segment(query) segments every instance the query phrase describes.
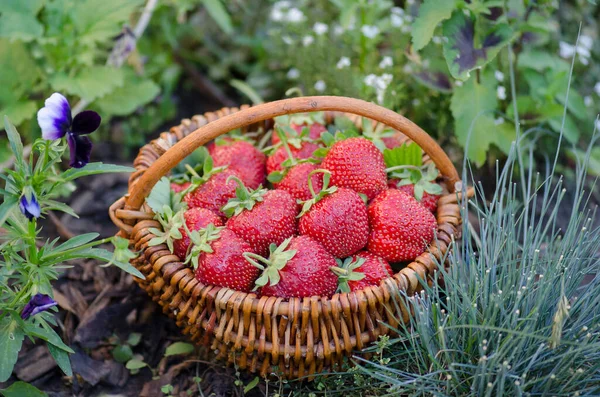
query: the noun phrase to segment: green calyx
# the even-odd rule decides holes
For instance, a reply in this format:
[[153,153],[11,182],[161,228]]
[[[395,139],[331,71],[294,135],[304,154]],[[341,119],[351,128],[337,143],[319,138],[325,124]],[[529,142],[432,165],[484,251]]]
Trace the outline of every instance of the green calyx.
[[190,231],[185,225],[185,229],[190,239],[190,244],[184,264],[192,263],[194,269],[197,269],[198,265],[198,259],[201,253],[212,253],[213,251],[210,245],[211,242],[219,239],[221,230],[225,227],[216,227],[211,223],[206,228],[195,231]]
[[149,246],[154,246],[166,243],[172,253],[174,249],[173,244],[173,240],[177,240],[183,237],[179,229],[185,225],[184,213],[185,209],[183,208],[176,212],[174,212],[172,208],[165,204],[161,212],[155,214],[155,218],[162,225],[162,230],[155,228],[149,228],[149,231],[156,236],[149,241]]
[[295,255],[297,251],[295,250],[287,250],[288,247],[292,238],[292,236],[284,241],[278,246],[271,244],[269,248],[270,250],[269,259],[265,258],[255,253],[247,252],[243,254],[245,258],[249,263],[263,271],[260,277],[256,281],[254,291],[268,284],[272,286],[276,285],[280,280],[280,276],[279,271],[283,269],[287,264]]
[[306,124],[310,125],[315,123],[319,123],[325,126],[325,121],[324,112],[311,112],[309,113],[299,113],[291,115],[285,115],[276,117],[275,119],[278,124],[286,125],[293,124],[299,125]]
[[422,198],[424,193],[426,192],[433,195],[440,195],[442,192],[442,187],[435,182],[439,174],[439,172],[432,163],[427,166],[419,167],[411,165],[396,166],[387,169],[389,178],[392,179],[399,179],[397,187],[413,184],[414,186],[414,196],[419,202]]
[[264,196],[268,190],[259,186],[259,188],[255,190],[251,190],[247,189],[241,180],[233,175],[228,177],[226,182],[227,184],[232,180],[237,183],[236,196],[228,201],[220,210],[228,217],[231,217],[235,215],[239,215],[243,210],[252,210],[256,203],[264,201]]
[[356,257],[347,257],[343,262],[339,259],[336,259],[338,267],[333,266],[329,268],[332,272],[338,276],[338,291],[348,293],[346,292],[351,292],[348,281],[357,281],[365,278],[365,274],[355,270],[359,268],[366,262],[366,258]]
[[185,167],[191,176],[190,182],[191,182],[190,186],[181,192],[182,197],[188,193],[196,189],[217,173],[221,172],[227,168],[228,166],[214,167],[214,163],[212,157],[209,155],[207,155],[204,160],[202,167],[202,175],[199,175],[195,168],[188,164],[185,165]]
[[[333,186],[329,187],[331,175],[329,171],[322,169],[316,169],[309,173],[308,178],[308,185],[312,198],[308,200],[301,202],[302,206],[302,210],[297,217],[300,218],[311,209],[313,205],[314,205],[325,197],[337,191],[337,187]],[[312,176],[317,173],[323,173],[323,186],[321,190],[317,193],[316,193],[312,184]]]
[[387,148],[382,138],[389,137],[393,137],[397,132],[381,123],[378,123],[374,128],[372,120],[363,117],[362,122],[362,135],[366,138],[370,140],[380,151],[384,152]]

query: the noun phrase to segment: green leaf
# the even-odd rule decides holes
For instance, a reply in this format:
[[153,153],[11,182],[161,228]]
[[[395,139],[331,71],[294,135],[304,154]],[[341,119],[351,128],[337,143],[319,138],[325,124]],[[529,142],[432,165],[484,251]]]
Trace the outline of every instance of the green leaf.
[[171,193],[170,182],[167,177],[162,177],[156,184],[151,191],[149,195],[146,199],[146,203],[148,204],[155,214],[162,213],[164,206],[170,207],[171,201]]
[[52,250],[52,254],[53,253],[64,251],[86,244],[97,238],[100,235],[97,233],[86,233],[81,235],[76,236],[68,240]]
[[204,5],[209,14],[213,19],[226,34],[230,35],[234,31],[230,16],[228,12],[220,0],[202,0]]
[[45,0],[30,0],[26,1],[20,0],[3,0],[0,3],[0,37],[5,37],[14,40],[30,41],[42,36],[44,28],[42,24],[38,21],[36,16],[44,4]]
[[2,226],[10,214],[12,210],[16,207],[19,199],[18,197],[11,195],[9,196],[4,196],[3,199],[4,200],[2,204],[0,204],[0,226]]
[[412,41],[414,50],[419,51],[428,44],[432,38],[436,27],[441,22],[451,17],[452,13],[456,7],[456,2],[451,0],[425,0],[419,8],[418,15],[412,27]]
[[253,389],[257,386],[260,380],[260,379],[257,375],[253,380],[244,387],[244,393],[247,393]]
[[112,351],[112,355],[114,359],[118,362],[122,363],[126,363],[127,362],[133,358],[133,352],[130,346],[128,345],[120,345],[115,347]]
[[49,350],[59,367],[67,376],[73,376],[73,374],[68,353],[61,349],[51,344],[47,344]]
[[461,146],[466,147],[471,129],[470,140],[468,146],[468,157],[479,166],[484,163],[489,145],[495,142],[496,126],[494,120],[494,112],[497,108],[496,85],[495,77],[489,73],[482,75],[481,85],[474,76],[461,86],[454,89],[450,108],[455,121],[455,133]]
[[[591,151],[589,161],[587,167],[588,172],[600,178],[600,147],[594,147]],[[586,152],[578,149],[569,149],[567,152],[568,157],[574,160],[582,161],[583,162],[586,156]]]
[[180,342],[176,342],[167,347],[167,348],[164,355],[166,357],[176,355],[183,355],[188,354],[194,351],[194,345],[190,344],[191,343]]
[[0,391],[0,393],[5,397],[47,397],[46,393],[41,391],[34,386],[22,381],[17,381],[7,388]]
[[[9,107],[14,103],[21,101],[25,95],[30,95],[30,93],[37,90],[36,85],[40,78],[40,71],[28,48],[21,42],[9,42],[9,40],[0,38],[0,88],[0,107]],[[1,117],[5,114],[0,114]]]
[[71,181],[84,176],[108,173],[129,173],[135,171],[134,168],[125,166],[109,164],[104,164],[100,162],[93,163],[89,163],[81,168],[72,168],[68,170],[61,175],[62,179],[66,182]]
[[96,259],[107,262],[108,265],[113,265],[130,274],[141,279],[145,279],[145,277],[142,273],[129,263],[116,260],[111,252],[107,250],[98,248],[91,248],[80,252],[76,255],[81,258],[91,258]]
[[137,346],[141,340],[142,335],[143,334],[134,332],[130,334],[127,340],[127,344],[131,345],[132,346]]
[[[474,32],[475,27],[473,21],[469,18],[465,16],[461,9],[453,13],[452,17],[443,23],[443,35],[449,39],[443,45],[443,52],[449,69],[453,77],[462,80],[467,80],[472,70],[483,67],[494,59],[500,50],[510,42],[514,36],[512,29],[506,24],[498,24],[484,33],[478,32]],[[481,36],[481,45],[476,45],[474,36]]]
[[70,215],[76,218],[80,218],[79,217],[71,207],[64,203],[59,202],[54,200],[50,200],[46,199],[44,202],[43,210],[46,212],[52,210],[59,211]]
[[539,51],[533,50],[531,51],[526,51],[520,54],[518,58],[517,65],[519,69],[526,68],[534,69],[539,72],[542,72],[547,69],[553,69],[559,71],[568,71],[569,65],[566,61],[555,55],[545,51]]
[[[35,113],[37,109],[37,104],[35,101],[25,100],[19,100],[19,101],[12,103],[0,110],[0,114],[6,115],[15,125],[20,125],[24,121],[30,119]],[[4,124],[2,124],[1,128],[5,128]]]
[[71,13],[71,17],[78,32],[78,40],[85,43],[107,40],[117,35],[121,30],[123,24],[129,21],[130,16],[142,2],[144,0],[81,0],[74,2]]
[[[571,143],[574,144],[578,143],[580,136],[580,131],[576,123],[569,114],[565,115],[564,123],[563,134],[566,140]],[[562,125],[563,116],[561,115],[552,118],[548,120],[549,125],[555,132],[560,133]]]
[[90,102],[109,93],[114,91],[117,87],[123,86],[125,74],[122,69],[118,69],[113,67],[96,65],[83,69],[74,76],[70,76],[65,73],[58,73],[51,78],[49,82],[54,90],[65,92],[80,97],[85,100]]
[[422,165],[422,150],[416,143],[409,143],[390,149],[385,149],[383,153],[385,163],[387,168],[404,165],[413,165],[419,167]]
[[16,170],[21,172],[25,171],[22,169],[25,167],[23,157],[23,145],[19,134],[14,126],[10,121],[7,116],[4,116],[4,124],[11,149],[16,160]]
[[137,358],[133,358],[126,363],[126,368],[130,370],[137,370],[145,367],[149,365],[142,360]]
[[62,341],[60,337],[48,324],[44,323],[44,326],[39,326],[31,322],[25,322],[25,331],[28,335],[37,337],[43,340],[52,345],[69,353],[74,353],[74,351]]
[[230,81],[230,85],[238,90],[251,100],[253,104],[260,104],[264,102],[264,101],[260,96],[250,85],[243,81],[234,79]]
[[23,330],[18,325],[18,323],[9,316],[6,316],[0,320],[0,382],[5,382],[10,376],[18,357],[18,354],[21,348],[24,337]]
[[98,100],[97,104],[103,113],[119,116],[123,116],[128,115],[133,112],[138,108],[152,101],[160,93],[160,87],[151,80],[127,79],[124,85],[120,87]]

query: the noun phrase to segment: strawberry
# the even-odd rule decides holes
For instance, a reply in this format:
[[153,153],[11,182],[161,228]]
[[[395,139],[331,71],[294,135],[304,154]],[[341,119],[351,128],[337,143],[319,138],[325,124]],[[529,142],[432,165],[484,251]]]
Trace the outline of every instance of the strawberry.
[[442,192],[441,186],[435,182],[439,173],[433,164],[429,164],[426,168],[408,165],[402,166],[398,166],[391,168],[393,171],[389,172],[390,178],[387,185],[391,188],[396,188],[413,197],[429,210],[435,212],[437,208],[437,202]]
[[[308,138],[312,140],[319,140],[323,132],[327,131],[327,128],[323,125],[316,122],[309,125],[308,123],[298,124],[291,123],[290,127],[294,129],[298,134],[301,134],[304,128],[309,127]],[[275,145],[281,141],[281,140],[278,134],[273,134],[272,139],[272,144]]]
[[225,205],[229,199],[235,197],[236,183],[233,181],[226,182],[230,176],[240,177],[234,170],[225,169],[210,176],[206,181],[190,192],[184,197],[184,201],[188,203],[189,208],[194,208],[199,207],[208,209],[218,214],[219,216],[224,217],[224,214],[220,211],[221,207]]
[[334,267],[330,269],[339,276],[339,285],[338,290],[341,292],[349,292],[363,289],[368,286],[377,286],[384,279],[393,275],[393,271],[389,263],[384,259],[377,255],[367,251],[361,251],[353,256],[345,259],[343,263],[339,259],[337,260],[339,267]]
[[297,234],[297,219],[298,209],[295,200],[288,192],[281,190],[272,190],[260,189],[248,192],[240,180],[236,180],[238,186],[235,198],[231,199],[221,210],[230,217],[225,226],[249,243],[255,253],[263,256],[268,254],[270,244],[280,245],[285,239]]
[[425,251],[428,244],[432,241],[437,223],[432,213],[410,196],[396,189],[389,189],[382,193],[373,200],[368,207],[369,222],[371,230],[368,245],[369,251],[382,257],[390,262],[398,262],[412,260]]
[[383,191],[387,189],[387,184],[386,169],[382,153],[379,150],[371,141],[361,137],[349,138],[334,143],[325,157],[321,165],[322,168],[332,173],[331,180],[333,185],[352,189],[359,193],[365,194],[368,200],[372,200],[376,196]]
[[266,156],[249,142],[241,140],[231,140],[219,142],[225,144],[216,144],[208,150],[213,159],[215,166],[228,166],[228,169],[236,171],[240,178],[248,188],[255,189],[266,181],[266,171],[265,167],[266,161]]
[[403,138],[397,134],[395,135],[389,136],[385,136],[381,138],[386,148],[391,149],[402,145],[402,144],[405,140],[401,139]]
[[278,148],[267,160],[267,173],[269,174],[275,171],[281,171],[283,168],[282,163],[290,158],[290,152],[292,157],[298,160],[308,159],[312,157],[315,150],[316,150],[320,147],[316,144],[311,142],[302,142],[299,147],[289,145],[289,154],[287,149],[284,145]]
[[247,292],[251,291],[261,271],[246,261],[244,254],[253,252],[251,246],[232,231],[226,228],[209,225],[199,232],[195,231],[190,234],[190,239],[193,244],[187,258],[186,263],[191,261],[196,269],[195,275],[198,280],[204,284],[230,288],[238,291]]
[[[366,205],[360,196],[353,190],[345,188],[329,187],[330,172],[325,171],[322,190],[316,194],[310,181],[309,185],[313,198],[304,202],[302,211],[300,215],[299,230],[301,235],[308,235],[321,244],[328,252],[337,257],[345,257],[354,253],[363,248],[367,244],[369,235],[369,222]],[[314,172],[323,172],[323,170],[315,170]]]
[[[256,282],[256,288],[260,288],[260,294],[264,296],[272,296],[284,298],[298,297],[299,298],[317,296],[331,297],[335,293],[337,286],[337,276],[329,269],[337,265],[334,257],[325,250],[323,246],[308,236],[299,236],[286,239],[279,247],[272,245],[270,249],[270,255],[268,259],[255,254],[249,253],[244,255],[248,261],[258,268],[265,269]],[[258,263],[263,262],[265,266]]]
[[186,182],[180,183],[173,182],[170,184],[171,190],[173,190],[175,193],[179,193],[183,191],[189,187],[190,186],[190,182]]
[[[288,169],[287,172],[278,183],[273,183],[275,188],[289,192],[294,199],[303,201],[308,200],[312,197],[309,189],[308,182],[309,173],[310,174],[319,167],[315,164],[309,163],[299,163]],[[323,181],[322,175],[316,174],[312,174],[311,181],[313,188],[317,191],[322,191]]]
[[186,227],[189,232],[199,230],[204,228],[211,224],[215,226],[224,226],[221,218],[212,211],[202,208],[192,208],[184,212],[185,226],[179,229],[179,230],[183,238],[173,241],[174,248],[174,252],[181,260],[185,260],[190,243],[190,239],[185,229]]

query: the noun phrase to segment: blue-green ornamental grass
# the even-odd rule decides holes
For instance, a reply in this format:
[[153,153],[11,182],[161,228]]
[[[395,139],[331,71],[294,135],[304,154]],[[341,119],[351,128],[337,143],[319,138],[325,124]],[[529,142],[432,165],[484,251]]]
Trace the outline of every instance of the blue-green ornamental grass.
[[[46,343],[50,352],[64,373],[71,377],[72,373],[68,355],[73,352],[53,329],[57,324],[51,311],[56,309],[51,283],[58,278],[61,270],[70,267],[68,261],[79,259],[96,259],[108,265],[112,264],[138,277],[144,276],[127,262],[136,255],[128,250],[128,240],[114,237],[97,240],[98,233],[81,234],[59,244],[59,238],[44,241],[40,236],[41,228],[37,221],[51,211],[59,211],[77,217],[77,213],[59,199],[67,197],[75,189],[74,180],[88,175],[117,172],[131,172],[132,168],[90,161],[92,144],[90,138],[81,135],[93,132],[100,123],[100,116],[90,111],[81,112],[72,119],[69,104],[61,94],[55,93],[46,102],[46,106],[37,114],[44,137],[33,142],[32,151],[28,159],[24,155],[21,137],[8,118],[4,119],[11,150],[15,159],[14,169],[3,169],[0,177],[4,182],[4,188],[0,190],[2,201],[0,205],[0,226],[3,230],[0,237],[0,383],[10,378],[25,336],[35,342]],[[62,163],[68,149],[70,153],[69,168],[63,171]],[[96,246],[112,242],[115,246],[114,253]]]

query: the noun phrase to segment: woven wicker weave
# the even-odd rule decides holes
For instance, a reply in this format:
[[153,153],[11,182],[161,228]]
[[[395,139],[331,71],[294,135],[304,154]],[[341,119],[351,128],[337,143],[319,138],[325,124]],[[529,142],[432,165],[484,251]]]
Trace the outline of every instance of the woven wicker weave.
[[[359,100],[341,97],[303,97],[274,102],[253,107],[228,108],[183,120],[181,124],[143,147],[134,162],[136,170],[130,177],[128,194],[110,207],[111,220],[120,228],[120,235],[129,238],[134,249],[142,253],[131,263],[147,278],[136,281],[195,342],[209,345],[219,358],[225,358],[242,368],[265,375],[275,373],[288,378],[302,377],[326,370],[338,369],[345,356],[362,349],[390,330],[386,324],[394,328],[400,321],[407,322],[410,316],[399,292],[403,291],[409,296],[420,290],[420,280],[431,279],[438,263],[445,253],[452,240],[459,237],[461,221],[458,201],[461,195],[454,192],[459,179],[456,170],[442,149],[418,126],[396,113],[376,105]],[[318,297],[284,299],[273,297],[261,297],[225,288],[203,284],[195,279],[193,271],[163,245],[149,247],[148,242],[154,237],[148,229],[161,227],[143,201],[156,182],[196,148],[229,131],[240,127],[244,131],[256,131],[259,127],[270,128],[275,115],[324,110],[328,123],[341,114],[352,117],[358,126],[362,116],[387,125],[403,133],[404,140],[410,139],[423,147],[425,161],[435,163],[441,174],[445,193],[439,200],[436,216],[438,222],[437,243],[392,277],[383,280],[379,286],[349,293],[336,294],[331,299]]]

